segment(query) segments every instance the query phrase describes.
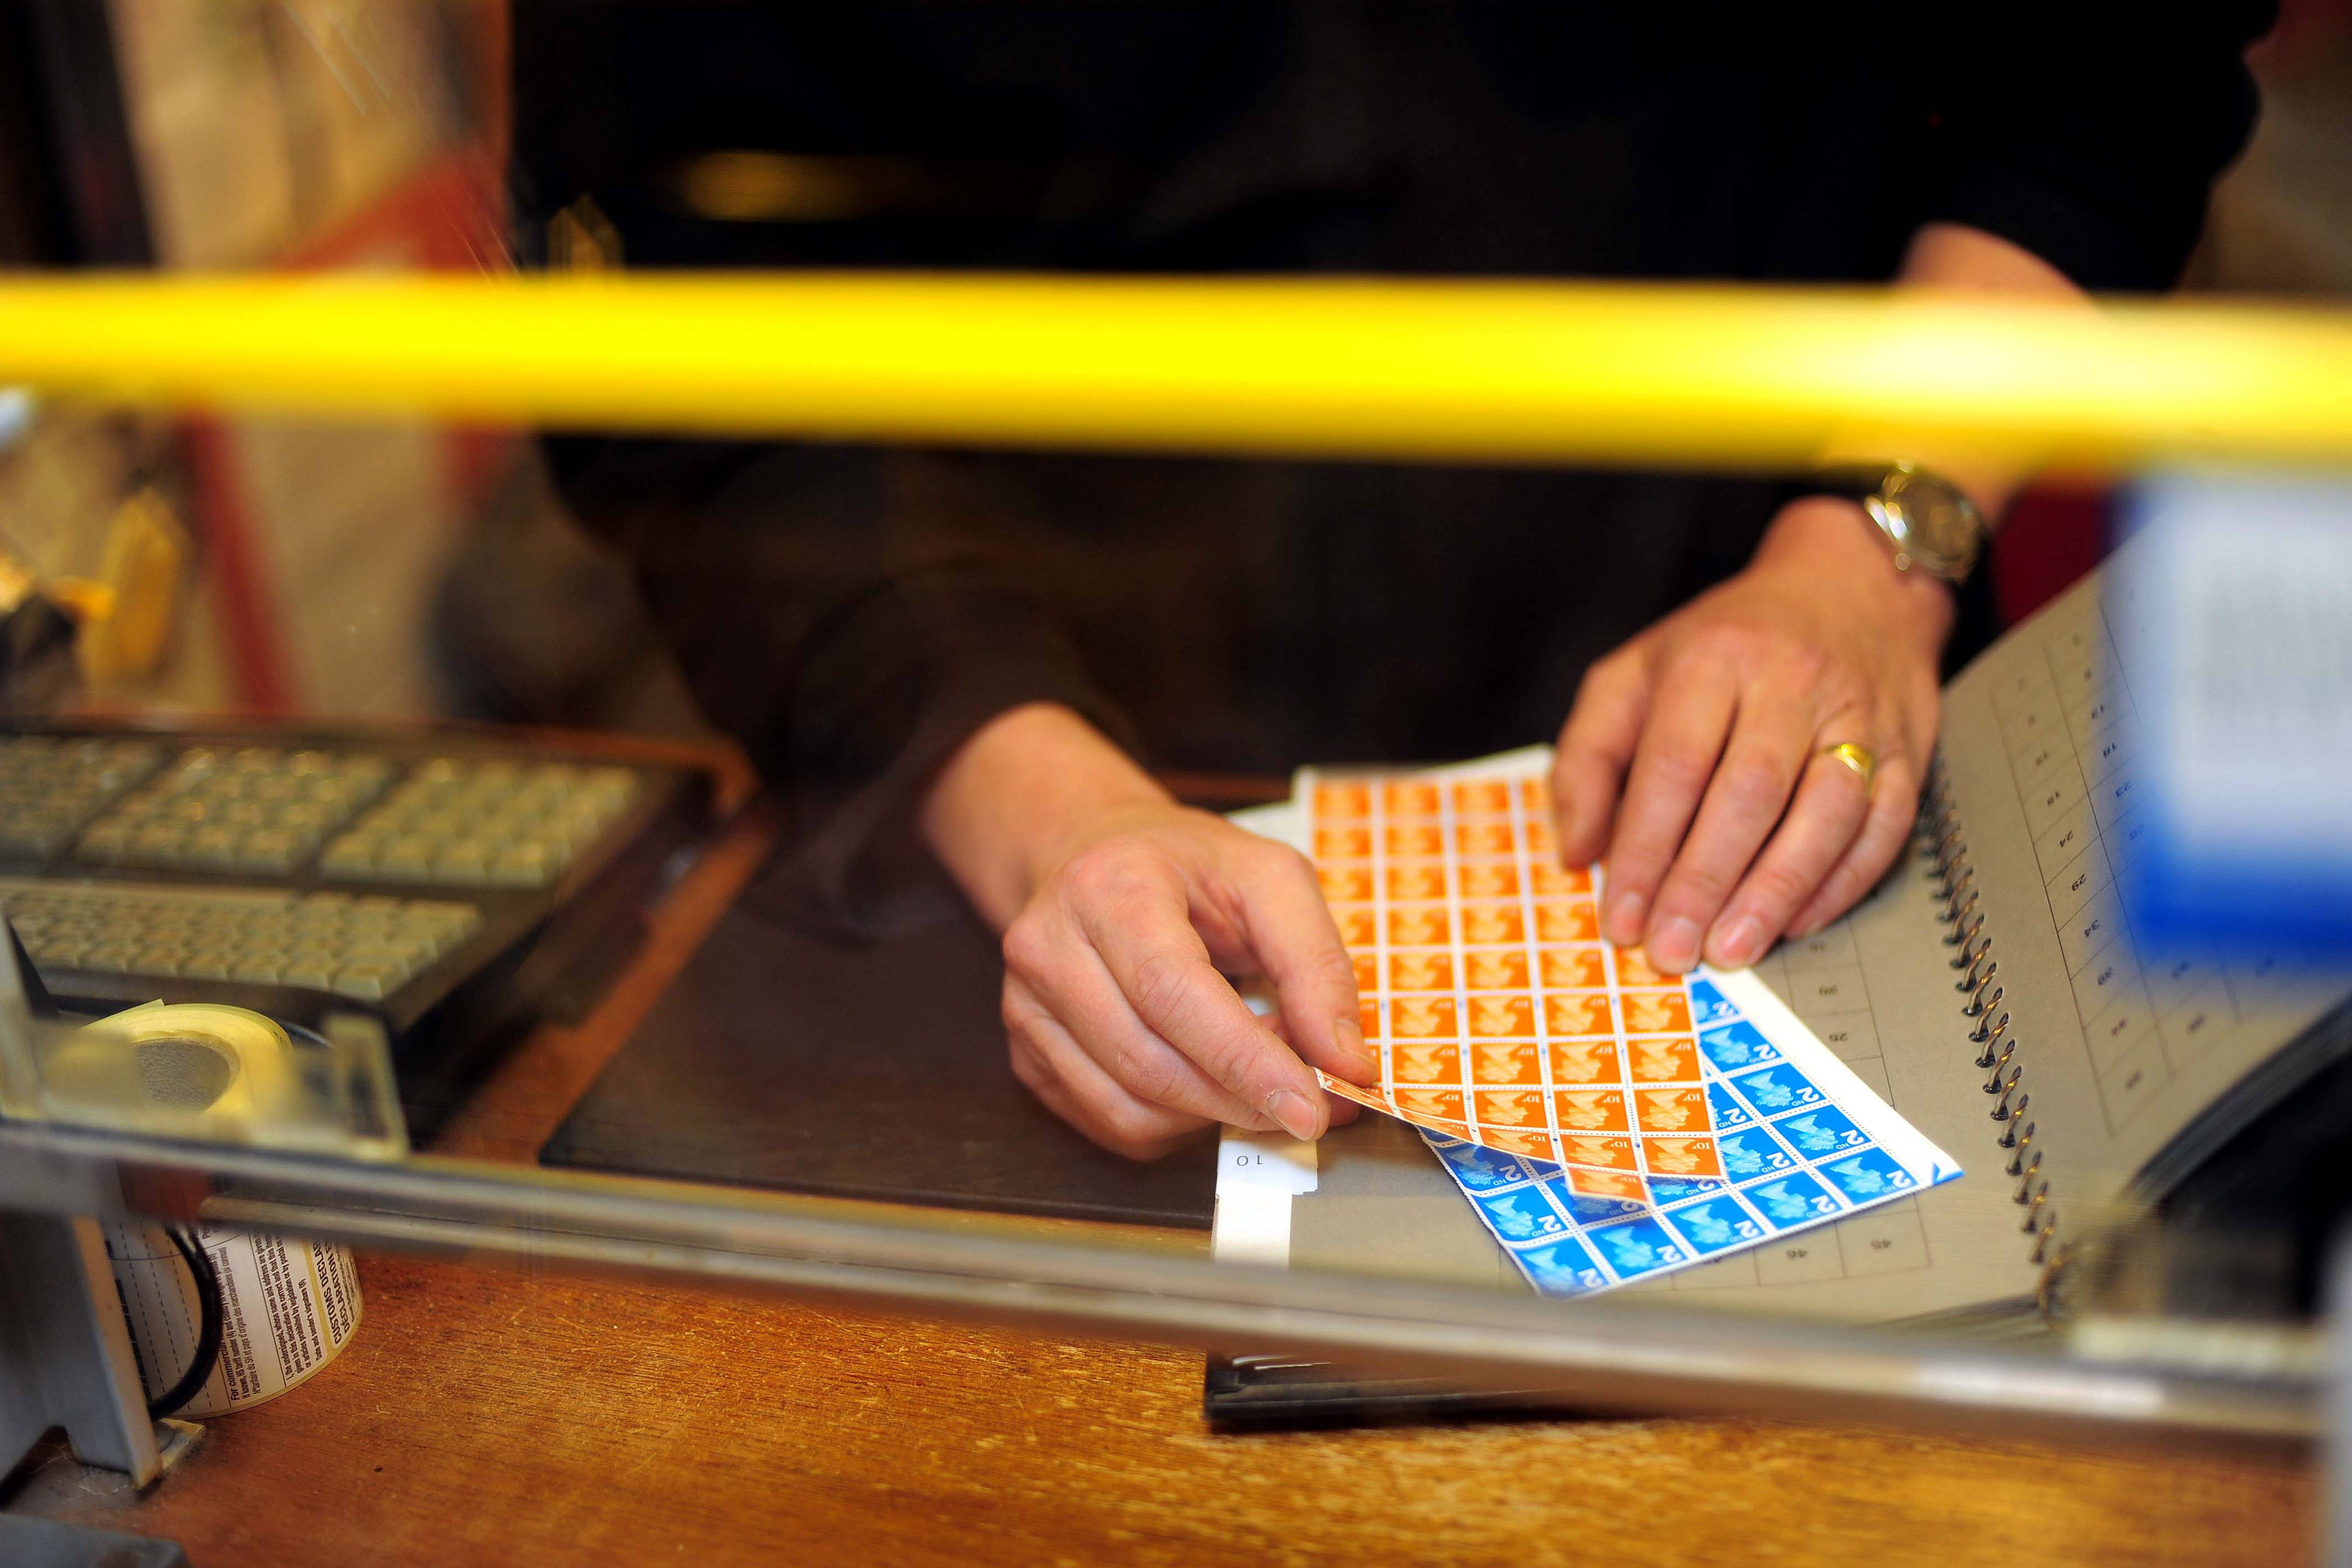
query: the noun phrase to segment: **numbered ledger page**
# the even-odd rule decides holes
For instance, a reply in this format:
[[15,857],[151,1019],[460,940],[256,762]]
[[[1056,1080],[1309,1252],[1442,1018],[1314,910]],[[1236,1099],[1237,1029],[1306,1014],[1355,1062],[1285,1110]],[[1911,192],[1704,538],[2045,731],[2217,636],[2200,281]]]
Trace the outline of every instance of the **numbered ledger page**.
[[1979,658],[1947,691],[1942,749],[2002,984],[2020,1071],[2060,1220],[2114,1200],[2198,1118],[2323,1014],[2335,999],[2296,980],[2297,953],[2146,955],[2137,950],[2116,887],[2138,851],[2143,824],[2137,810],[2131,692],[2117,667],[2103,573],[2080,584]]

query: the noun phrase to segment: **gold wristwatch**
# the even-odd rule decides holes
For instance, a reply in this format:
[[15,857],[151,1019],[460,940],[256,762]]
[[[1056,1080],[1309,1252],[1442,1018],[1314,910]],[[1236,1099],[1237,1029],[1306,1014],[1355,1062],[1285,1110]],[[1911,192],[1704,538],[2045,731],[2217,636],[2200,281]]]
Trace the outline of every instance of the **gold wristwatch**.
[[1906,460],[1879,463],[1839,465],[1820,469],[1807,480],[1806,492],[1834,495],[1858,502],[1892,549],[1896,568],[1906,571],[1915,567],[1955,587],[1964,583],[1977,564],[1989,531],[1981,512],[1956,485]]

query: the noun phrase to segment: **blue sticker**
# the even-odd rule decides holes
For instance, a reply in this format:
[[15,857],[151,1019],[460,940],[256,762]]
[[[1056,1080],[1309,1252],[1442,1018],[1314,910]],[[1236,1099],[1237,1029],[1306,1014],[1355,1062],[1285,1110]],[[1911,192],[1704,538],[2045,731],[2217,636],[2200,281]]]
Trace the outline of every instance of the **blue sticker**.
[[1910,1173],[1883,1150],[1871,1147],[1819,1167],[1822,1173],[1856,1205],[1871,1204],[1897,1193],[1914,1190],[1919,1184]]
[[1605,1289],[1611,1282],[1584,1245],[1573,1237],[1565,1237],[1510,1254],[1539,1292],[1550,1295],[1576,1294]]
[[1734,1182],[1740,1182],[1793,1168],[1795,1161],[1764,1129],[1753,1128],[1720,1137],[1717,1143],[1726,1171]]
[[1737,1020],[1741,1016],[1711,982],[1702,979],[1693,979],[1688,984],[1688,994],[1696,1026],[1704,1029],[1715,1025]]
[[1728,1071],[1780,1060],[1780,1053],[1753,1024],[1743,1019],[1703,1034],[1699,1042],[1704,1052],[1718,1069]]
[[1746,1189],[1745,1195],[1777,1230],[1788,1230],[1841,1212],[1837,1199],[1822,1185],[1801,1171],[1779,1176]]
[[1536,1187],[1522,1187],[1509,1191],[1478,1194],[1475,1200],[1493,1229],[1507,1242],[1528,1241],[1565,1232],[1568,1226]]
[[1733,1199],[1720,1196],[1666,1212],[1664,1218],[1696,1255],[1702,1256],[1756,1242],[1767,1235],[1762,1226]]
[[1473,1192],[1482,1192],[1528,1180],[1530,1173],[1517,1157],[1464,1141],[1432,1144],[1463,1186]]
[[1725,1184],[1717,1180],[1702,1178],[1664,1177],[1653,1175],[1650,1179],[1650,1186],[1654,1200],[1660,1206],[1718,1194],[1725,1190]]
[[1721,1082],[1711,1079],[1706,1083],[1706,1094],[1717,1131],[1727,1131],[1749,1124],[1755,1119],[1745,1105]]
[[1864,1147],[1870,1140],[1835,1104],[1823,1103],[1781,1120],[1775,1124],[1779,1134],[1805,1160],[1817,1163],[1839,1152]]
[[1691,1254],[1654,1218],[1643,1217],[1592,1229],[1587,1238],[1596,1244],[1612,1268],[1622,1279],[1632,1279],[1690,1260]]
[[1792,1066],[1783,1063],[1736,1076],[1730,1080],[1751,1107],[1767,1118],[1826,1102],[1820,1090]]

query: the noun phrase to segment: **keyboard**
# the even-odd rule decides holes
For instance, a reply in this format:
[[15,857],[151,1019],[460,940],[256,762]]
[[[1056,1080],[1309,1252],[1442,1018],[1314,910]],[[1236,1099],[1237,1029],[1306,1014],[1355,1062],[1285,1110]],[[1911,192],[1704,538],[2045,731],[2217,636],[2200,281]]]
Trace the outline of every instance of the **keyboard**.
[[[96,726],[0,731],[0,905],[46,987],[65,1007],[97,1012],[151,1000],[229,1003],[313,1027],[334,1008],[362,1007],[385,1023],[404,1081],[445,1078],[489,1037],[529,1017],[580,1016],[636,942],[642,908],[710,827],[715,780],[704,770],[582,754],[497,731],[162,732]],[[411,1119],[430,1124],[430,1108],[412,1102]]]

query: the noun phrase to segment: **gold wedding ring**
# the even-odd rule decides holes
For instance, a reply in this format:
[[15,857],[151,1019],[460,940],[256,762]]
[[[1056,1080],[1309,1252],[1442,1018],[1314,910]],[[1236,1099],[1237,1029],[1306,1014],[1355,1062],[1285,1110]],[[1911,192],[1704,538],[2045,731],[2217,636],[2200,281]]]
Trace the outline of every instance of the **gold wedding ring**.
[[1873,791],[1877,763],[1874,752],[1865,747],[1851,742],[1823,747],[1818,754],[1832,758],[1853,771],[1862,783],[1866,795]]

